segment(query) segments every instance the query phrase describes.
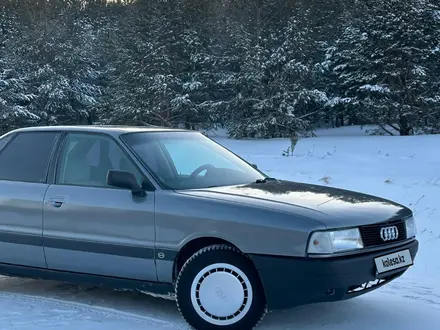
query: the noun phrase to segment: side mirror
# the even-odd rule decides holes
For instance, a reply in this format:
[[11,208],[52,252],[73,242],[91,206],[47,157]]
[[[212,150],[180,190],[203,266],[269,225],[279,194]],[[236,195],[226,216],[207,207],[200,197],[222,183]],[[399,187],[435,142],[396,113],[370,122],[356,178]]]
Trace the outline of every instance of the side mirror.
[[256,164],[252,164],[250,165],[256,169],[258,169],[258,166]]
[[147,195],[145,191],[139,183],[138,183],[134,174],[130,172],[115,170],[109,170],[107,174],[107,184],[111,186],[127,189],[131,190],[133,194],[141,197],[145,197]]

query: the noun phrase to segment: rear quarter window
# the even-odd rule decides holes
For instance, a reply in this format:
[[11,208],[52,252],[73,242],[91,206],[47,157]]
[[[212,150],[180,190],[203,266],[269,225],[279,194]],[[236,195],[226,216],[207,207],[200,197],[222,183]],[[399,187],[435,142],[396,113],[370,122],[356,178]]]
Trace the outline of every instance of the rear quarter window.
[[[58,132],[26,132],[20,133],[9,143],[6,142],[0,152],[0,180],[40,183],[45,183],[47,179],[47,173],[50,159]],[[0,149],[2,142],[0,139]]]

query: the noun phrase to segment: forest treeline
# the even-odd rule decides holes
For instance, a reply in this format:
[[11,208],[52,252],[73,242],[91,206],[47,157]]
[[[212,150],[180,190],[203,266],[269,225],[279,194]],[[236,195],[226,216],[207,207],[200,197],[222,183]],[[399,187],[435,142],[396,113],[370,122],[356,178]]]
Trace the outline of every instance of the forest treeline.
[[440,132],[440,5],[438,0],[189,0],[134,0],[130,1],[80,0],[0,0],[0,115],[2,131],[30,125],[79,124],[147,124],[196,129],[222,125],[235,137],[281,137],[310,132],[312,128],[358,124],[376,124],[382,133],[403,135]]

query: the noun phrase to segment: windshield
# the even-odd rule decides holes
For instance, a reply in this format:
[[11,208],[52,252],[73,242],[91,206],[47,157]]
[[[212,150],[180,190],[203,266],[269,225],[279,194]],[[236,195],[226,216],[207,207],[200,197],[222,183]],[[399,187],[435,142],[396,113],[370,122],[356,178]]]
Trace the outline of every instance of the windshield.
[[131,133],[122,135],[121,139],[133,150],[164,188],[173,190],[203,188],[251,183],[265,176],[249,164],[225,148],[198,132],[146,132],[144,133]]

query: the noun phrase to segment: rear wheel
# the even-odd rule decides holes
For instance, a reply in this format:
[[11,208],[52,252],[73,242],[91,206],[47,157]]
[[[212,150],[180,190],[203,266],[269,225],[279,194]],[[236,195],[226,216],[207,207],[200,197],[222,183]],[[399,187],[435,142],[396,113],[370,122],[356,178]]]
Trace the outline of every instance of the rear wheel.
[[175,287],[179,311],[187,322],[197,330],[212,330],[216,329],[233,330],[244,330],[253,329],[262,319],[266,313],[265,295],[258,275],[250,259],[234,248],[226,245],[213,245],[200,250],[186,261],[178,276]]

